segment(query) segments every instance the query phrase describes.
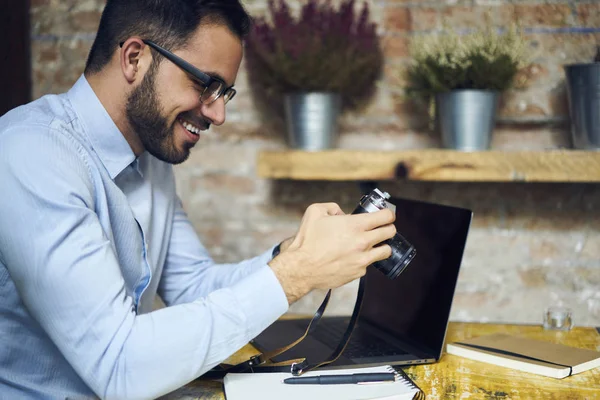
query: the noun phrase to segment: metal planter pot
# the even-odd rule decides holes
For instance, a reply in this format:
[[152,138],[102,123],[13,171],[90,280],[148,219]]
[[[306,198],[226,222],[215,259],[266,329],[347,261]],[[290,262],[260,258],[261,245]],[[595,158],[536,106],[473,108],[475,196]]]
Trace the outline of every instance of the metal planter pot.
[[571,123],[571,134],[573,142],[573,146],[577,149],[592,150],[600,150],[600,63],[590,63],[588,64],[573,64],[564,66],[566,76],[567,90]]
[[456,90],[436,95],[436,121],[441,134],[443,147],[463,151],[478,151],[490,149],[492,132],[494,128],[499,96],[499,92],[484,90]]
[[287,127],[288,144],[291,148],[309,151],[319,151],[334,148],[337,142],[338,134],[338,117],[341,111],[341,97],[338,93],[317,92],[286,94],[284,104]]

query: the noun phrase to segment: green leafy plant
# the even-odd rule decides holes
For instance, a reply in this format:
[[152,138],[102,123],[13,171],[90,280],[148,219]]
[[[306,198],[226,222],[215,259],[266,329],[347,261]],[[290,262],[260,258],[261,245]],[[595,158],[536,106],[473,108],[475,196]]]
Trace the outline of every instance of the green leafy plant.
[[360,12],[356,12],[355,0],[343,0],[337,8],[328,0],[310,0],[303,5],[296,18],[286,0],[270,0],[268,4],[269,18],[259,18],[255,20],[246,44],[246,66],[250,86],[255,98],[275,108],[280,107],[282,96],[287,93],[298,92],[333,92],[340,93],[344,109],[360,108],[374,92],[376,81],[381,74],[383,59],[375,24],[369,21],[369,8],[365,2]]
[[523,84],[514,80],[518,72],[526,63],[526,47],[525,42],[516,27],[513,26],[505,32],[499,32],[492,28],[463,35],[459,35],[454,31],[446,32],[434,37],[417,38],[412,44],[412,52],[413,62],[406,71],[407,93],[428,98],[437,93],[463,89],[471,89],[503,91],[513,86]]

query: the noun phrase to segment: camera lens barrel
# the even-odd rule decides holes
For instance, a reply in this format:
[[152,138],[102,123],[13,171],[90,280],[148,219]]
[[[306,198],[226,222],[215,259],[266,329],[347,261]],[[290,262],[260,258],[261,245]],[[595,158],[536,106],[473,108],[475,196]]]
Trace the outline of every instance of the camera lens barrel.
[[[395,280],[415,256],[416,250],[413,245],[397,232],[394,237],[383,242],[391,247],[392,254],[389,258],[375,262],[373,265],[375,267],[387,277]],[[391,197],[387,192],[383,192],[376,188],[372,192],[362,197],[352,214],[369,213],[377,211],[386,208],[391,208],[395,213],[395,206],[387,200]]]

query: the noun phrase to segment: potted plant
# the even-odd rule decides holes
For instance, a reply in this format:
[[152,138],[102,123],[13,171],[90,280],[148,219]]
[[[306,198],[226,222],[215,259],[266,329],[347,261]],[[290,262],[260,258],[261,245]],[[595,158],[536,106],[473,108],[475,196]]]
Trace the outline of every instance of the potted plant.
[[600,45],[596,50],[596,55],[592,62],[569,64],[564,66],[566,77],[568,101],[571,124],[571,134],[574,148],[588,150],[600,150]]
[[513,85],[517,73],[524,65],[526,58],[526,45],[520,33],[514,25],[504,33],[491,28],[462,35],[458,35],[456,31],[445,32],[433,37],[417,38],[412,44],[412,53],[413,61],[406,73],[408,94],[425,100],[430,107],[435,118],[436,125],[441,132],[443,147],[466,151],[487,150],[490,146],[500,94]]
[[283,117],[287,123],[288,143],[291,147],[307,150],[320,150],[334,147],[336,143],[338,114],[347,110],[358,110],[366,104],[374,92],[375,84],[382,71],[383,57],[375,24],[369,21],[369,8],[366,2],[358,13],[353,0],[343,0],[337,8],[330,0],[310,0],[302,5],[296,17],[285,0],[270,0],[268,4],[268,18],[256,18],[246,44],[246,67],[251,91],[260,108],[272,115]]

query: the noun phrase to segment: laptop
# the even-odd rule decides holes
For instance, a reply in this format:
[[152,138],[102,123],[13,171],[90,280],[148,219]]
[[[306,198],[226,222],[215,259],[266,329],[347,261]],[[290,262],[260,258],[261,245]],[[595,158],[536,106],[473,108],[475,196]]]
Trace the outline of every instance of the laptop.
[[[396,279],[390,280],[374,267],[367,268],[363,305],[354,331],[346,348],[338,360],[325,368],[335,368],[386,365],[405,365],[437,362],[441,358],[452,303],[472,216],[471,210],[451,206],[392,197],[391,202],[396,205],[396,226],[399,233],[415,246],[417,253],[414,259]],[[325,316],[320,321],[315,331],[292,349],[272,359],[277,362],[306,357],[310,363],[323,361],[331,355],[337,346],[349,322],[350,316]],[[279,348],[292,342],[303,335],[311,319],[292,319],[288,320],[278,320],[253,340],[253,345],[263,352]]]

